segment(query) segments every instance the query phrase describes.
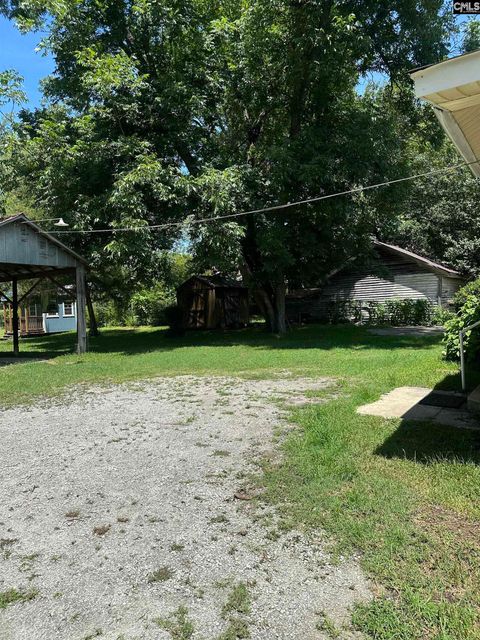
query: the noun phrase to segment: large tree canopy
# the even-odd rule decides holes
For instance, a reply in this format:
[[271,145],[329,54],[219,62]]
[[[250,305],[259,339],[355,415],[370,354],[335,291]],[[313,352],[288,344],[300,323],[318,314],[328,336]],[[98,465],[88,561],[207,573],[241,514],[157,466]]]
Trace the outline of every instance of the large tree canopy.
[[[413,104],[405,72],[413,67],[442,59],[447,50],[449,21],[440,1],[393,0],[390,4],[369,0],[58,0],[3,0],[3,12],[25,29],[41,26],[49,32],[42,45],[54,55],[56,71],[43,85],[49,105],[32,113],[24,112],[5,153],[14,169],[4,189],[26,194],[46,213],[65,217],[77,229],[112,228],[108,234],[71,236],[78,249],[109,269],[123,269],[132,279],[145,277],[154,267],[156,255],[176,239],[180,230],[121,232],[114,229],[221,215],[304,199],[407,174],[405,147]],[[243,271],[272,330],[285,330],[284,297],[287,283],[308,284],[366,245],[370,233],[396,213],[404,186],[287,209],[277,212],[190,226],[191,241],[199,264]],[[357,88],[372,71],[388,74],[393,84],[381,93]]]

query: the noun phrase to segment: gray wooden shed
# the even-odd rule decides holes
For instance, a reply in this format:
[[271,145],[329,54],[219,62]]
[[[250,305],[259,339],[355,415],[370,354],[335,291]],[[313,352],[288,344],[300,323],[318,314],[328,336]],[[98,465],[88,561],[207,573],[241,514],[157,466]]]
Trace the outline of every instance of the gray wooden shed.
[[350,301],[367,304],[380,303],[395,299],[427,300],[433,305],[449,309],[451,305],[454,294],[466,281],[457,271],[400,247],[373,240],[373,257],[368,265],[362,264],[352,258],[347,265],[333,273],[322,286],[315,289],[292,291],[287,297],[287,310],[292,319],[303,317],[322,320],[327,316],[332,303]]
[[[0,295],[12,305],[13,349],[15,356],[19,351],[19,333],[18,310],[19,305],[43,279],[48,278],[61,288],[64,288],[55,278],[59,275],[71,275],[75,280],[76,285],[78,353],[85,353],[87,346],[86,319],[85,309],[86,303],[86,280],[87,262],[81,257],[50,234],[44,231],[22,213],[0,220],[0,283],[11,283],[11,297],[0,289]],[[32,287],[19,299],[18,295],[18,281],[37,279]]]

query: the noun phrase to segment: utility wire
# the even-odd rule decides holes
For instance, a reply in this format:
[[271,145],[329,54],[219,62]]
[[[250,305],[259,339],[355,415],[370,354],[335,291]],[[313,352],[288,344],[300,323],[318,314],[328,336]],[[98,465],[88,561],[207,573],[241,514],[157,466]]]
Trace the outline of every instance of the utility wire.
[[464,162],[453,165],[447,167],[392,180],[355,188],[343,191],[302,200],[264,208],[198,219],[185,220],[178,222],[173,222],[147,226],[117,228],[113,227],[105,229],[77,230],[48,231],[49,235],[72,234],[85,234],[123,232],[134,232],[156,230],[160,230],[175,227],[189,226],[195,224],[200,224],[241,217],[249,215],[273,212],[283,210],[297,206],[314,203],[347,195],[358,193],[408,181],[449,172],[465,166],[471,166],[480,162],[479,160],[468,162]]

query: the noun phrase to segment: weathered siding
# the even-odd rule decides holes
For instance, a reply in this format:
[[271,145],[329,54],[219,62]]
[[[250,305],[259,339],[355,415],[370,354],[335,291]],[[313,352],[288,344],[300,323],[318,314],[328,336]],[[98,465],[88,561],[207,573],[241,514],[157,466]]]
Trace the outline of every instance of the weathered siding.
[[447,307],[451,304],[453,295],[463,283],[462,279],[440,274],[412,259],[394,254],[379,247],[376,251],[377,258],[370,266],[359,268],[353,266],[343,270],[331,277],[321,291],[314,294],[301,296],[297,294],[287,299],[288,314],[294,319],[302,314],[314,318],[325,318],[332,301],[351,301],[382,303],[394,299],[429,300],[432,304]]
[[444,276],[441,280],[441,298],[443,307],[448,307],[452,304],[452,300],[454,295],[463,284],[463,281],[457,278],[450,278]]
[[29,225],[19,221],[5,226],[0,226],[0,263],[11,263],[21,265],[29,265],[46,266],[62,268],[76,267],[77,262],[74,257],[30,227]]
[[333,299],[345,300],[349,299],[363,301],[372,301],[382,303],[389,299],[429,299],[433,302],[438,303],[438,276],[431,273],[426,272],[422,273],[400,274],[394,275],[392,280],[373,275],[362,273],[354,273],[336,276],[322,291],[322,297]]

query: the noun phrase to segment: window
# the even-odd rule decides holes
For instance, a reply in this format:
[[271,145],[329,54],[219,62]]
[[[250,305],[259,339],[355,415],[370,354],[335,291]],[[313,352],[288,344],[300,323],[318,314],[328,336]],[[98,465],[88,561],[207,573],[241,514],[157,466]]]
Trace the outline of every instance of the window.
[[72,317],[74,316],[74,303],[72,302],[65,302],[63,306],[64,312],[63,314],[65,318],[69,316]]
[[39,237],[39,251],[40,257],[44,258],[48,258],[49,253],[48,252],[48,243],[46,239],[47,238]]
[[58,317],[59,315],[59,311],[57,302],[53,302],[48,304],[47,311],[47,317]]

